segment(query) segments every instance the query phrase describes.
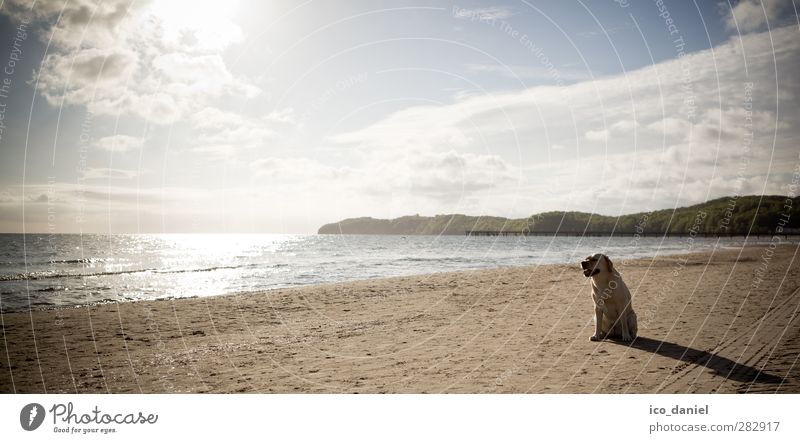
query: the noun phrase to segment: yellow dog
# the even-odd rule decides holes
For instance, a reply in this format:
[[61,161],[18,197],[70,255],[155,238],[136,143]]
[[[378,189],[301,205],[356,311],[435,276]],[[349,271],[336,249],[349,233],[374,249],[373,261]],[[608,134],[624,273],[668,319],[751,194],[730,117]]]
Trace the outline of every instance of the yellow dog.
[[611,261],[606,255],[598,253],[587,257],[581,264],[584,276],[592,278],[592,297],[595,307],[595,333],[590,339],[595,342],[607,338],[616,338],[628,342],[637,336],[637,317],[632,306],[632,297],[620,274],[615,270]]

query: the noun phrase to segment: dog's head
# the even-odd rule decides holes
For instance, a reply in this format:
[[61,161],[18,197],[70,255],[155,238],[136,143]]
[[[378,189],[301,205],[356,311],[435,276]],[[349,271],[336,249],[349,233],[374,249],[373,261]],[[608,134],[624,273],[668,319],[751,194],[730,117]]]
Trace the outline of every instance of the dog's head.
[[585,277],[592,277],[602,272],[613,273],[613,265],[610,259],[604,254],[598,253],[588,257],[580,263]]

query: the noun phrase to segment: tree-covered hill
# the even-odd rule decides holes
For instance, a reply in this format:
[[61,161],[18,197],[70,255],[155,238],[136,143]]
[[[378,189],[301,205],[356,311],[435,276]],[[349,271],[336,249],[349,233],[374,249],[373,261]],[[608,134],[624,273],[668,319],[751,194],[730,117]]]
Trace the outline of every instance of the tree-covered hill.
[[797,232],[800,227],[800,197],[791,198],[782,196],[744,196],[720,198],[692,206],[631,214],[616,217],[580,212],[546,212],[519,219],[487,216],[469,216],[461,214],[438,215],[430,217],[416,215],[401,217],[389,220],[366,217],[346,219],[336,223],[326,224],[319,229],[319,234],[433,235],[464,235],[467,231],[546,232],[577,233],[582,232],[628,234],[638,233],[642,234],[687,233],[691,230],[703,233],[734,234],[750,233]]

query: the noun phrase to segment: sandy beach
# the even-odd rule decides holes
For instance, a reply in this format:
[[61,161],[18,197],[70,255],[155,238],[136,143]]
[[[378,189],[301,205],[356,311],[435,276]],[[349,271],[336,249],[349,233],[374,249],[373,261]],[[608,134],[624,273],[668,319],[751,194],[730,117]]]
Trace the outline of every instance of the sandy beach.
[[589,283],[576,265],[550,265],[435,274],[313,286],[227,296],[125,303],[2,315],[4,351],[0,357],[0,393],[52,393],[239,393],[641,393],[800,392],[800,268],[796,264],[797,245],[757,246],[615,263],[634,295],[634,305],[639,317],[639,338],[632,344],[589,341],[593,328]]

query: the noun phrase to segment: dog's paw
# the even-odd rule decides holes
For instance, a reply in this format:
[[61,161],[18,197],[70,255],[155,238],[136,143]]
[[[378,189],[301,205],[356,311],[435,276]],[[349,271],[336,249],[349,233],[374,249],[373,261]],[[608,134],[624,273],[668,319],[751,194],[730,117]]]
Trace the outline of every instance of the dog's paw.
[[632,337],[628,335],[624,335],[621,337],[621,341],[626,342],[630,342],[632,341]]
[[603,339],[603,337],[598,335],[594,335],[590,337],[591,342],[592,341],[602,341]]

